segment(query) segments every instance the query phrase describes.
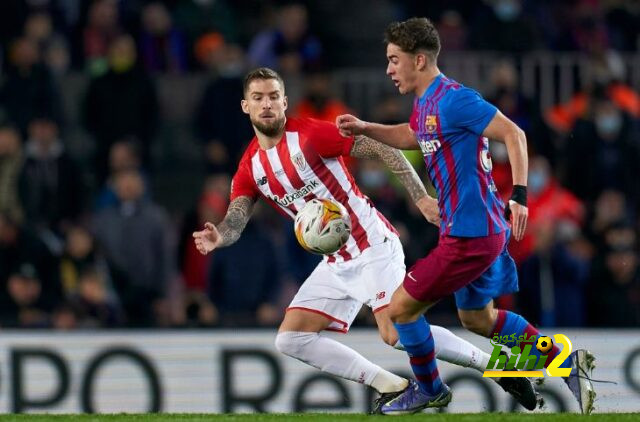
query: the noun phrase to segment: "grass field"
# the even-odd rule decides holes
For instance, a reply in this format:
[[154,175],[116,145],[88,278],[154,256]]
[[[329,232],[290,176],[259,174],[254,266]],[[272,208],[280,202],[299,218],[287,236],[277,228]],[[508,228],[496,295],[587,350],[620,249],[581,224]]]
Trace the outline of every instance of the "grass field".
[[372,416],[361,414],[316,414],[306,413],[304,414],[183,414],[140,414],[78,415],[0,415],[0,421],[33,422],[61,422],[65,421],[76,422],[200,422],[208,421],[243,422],[279,422],[283,421],[306,422],[323,422],[390,421],[467,422],[479,422],[490,421],[494,422],[521,421],[541,422],[552,421],[570,422],[575,421],[584,421],[586,417],[594,421],[640,421],[640,413],[632,414],[596,414],[589,416],[568,413],[556,414],[488,413],[466,414],[422,414],[403,416]]

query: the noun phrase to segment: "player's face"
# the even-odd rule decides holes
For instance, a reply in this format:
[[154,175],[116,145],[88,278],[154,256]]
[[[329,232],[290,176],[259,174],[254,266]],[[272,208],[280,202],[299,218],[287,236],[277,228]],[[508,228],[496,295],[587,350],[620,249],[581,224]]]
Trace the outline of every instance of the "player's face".
[[241,104],[244,113],[249,114],[251,122],[256,129],[265,135],[270,137],[275,136],[284,129],[285,119],[285,112],[287,108],[287,97],[284,95],[283,88],[278,80],[274,79],[256,79],[250,83]]
[[404,94],[415,91],[417,85],[417,81],[419,70],[415,55],[405,52],[398,46],[390,42],[387,46],[387,54],[388,64],[386,72],[389,75],[401,94]]

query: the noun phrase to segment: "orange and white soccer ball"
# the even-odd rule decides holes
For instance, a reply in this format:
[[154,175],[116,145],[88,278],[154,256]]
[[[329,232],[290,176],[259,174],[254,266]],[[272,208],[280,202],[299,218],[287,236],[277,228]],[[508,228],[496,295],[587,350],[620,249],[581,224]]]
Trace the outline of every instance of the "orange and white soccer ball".
[[343,205],[335,201],[328,199],[320,199],[316,198],[309,201],[305,205],[296,215],[294,223],[294,229],[297,240],[304,249],[310,252],[318,254],[331,254],[337,251],[347,242],[351,232],[351,223],[349,215]]

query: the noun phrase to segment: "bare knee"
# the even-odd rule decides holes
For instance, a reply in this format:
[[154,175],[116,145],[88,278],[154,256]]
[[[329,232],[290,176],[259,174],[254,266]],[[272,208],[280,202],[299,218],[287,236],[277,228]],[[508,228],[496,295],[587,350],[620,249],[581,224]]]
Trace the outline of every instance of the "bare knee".
[[388,345],[392,346],[392,347],[396,345],[398,341],[398,336],[396,331],[394,330],[386,330],[380,332],[380,335],[383,341]]
[[406,292],[402,286],[396,290],[389,305],[389,318],[394,323],[405,323],[414,321],[424,313],[428,307],[428,304],[417,301]]
[[486,309],[474,311],[460,310],[458,312],[460,320],[464,328],[482,336],[489,337],[496,321],[496,310],[492,308],[484,308]]

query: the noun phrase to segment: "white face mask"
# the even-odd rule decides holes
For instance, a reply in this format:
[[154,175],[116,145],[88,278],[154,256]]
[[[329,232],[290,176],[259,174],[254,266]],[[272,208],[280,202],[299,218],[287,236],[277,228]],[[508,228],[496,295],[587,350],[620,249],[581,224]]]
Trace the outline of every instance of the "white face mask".
[[598,133],[601,137],[608,138],[613,138],[617,136],[622,126],[622,116],[618,112],[603,114],[596,116],[595,121],[596,129]]

